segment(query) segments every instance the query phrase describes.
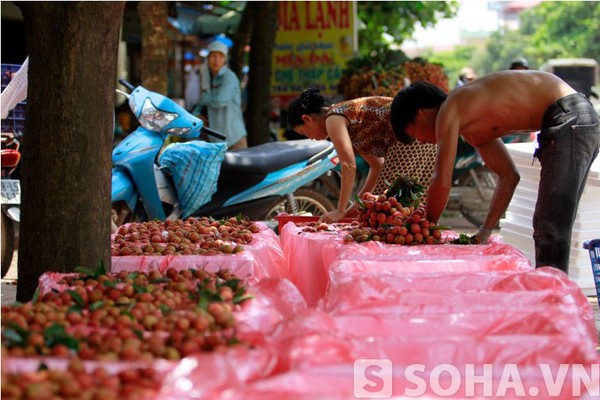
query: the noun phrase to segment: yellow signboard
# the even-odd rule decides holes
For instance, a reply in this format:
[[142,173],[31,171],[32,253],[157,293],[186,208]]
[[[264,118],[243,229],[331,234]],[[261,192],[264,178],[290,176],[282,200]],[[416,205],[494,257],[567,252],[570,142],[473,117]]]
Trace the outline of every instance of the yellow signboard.
[[273,56],[271,87],[272,96],[281,108],[286,108],[289,101],[300,94],[306,87],[311,86],[319,88],[324,96],[336,95],[339,80],[348,60],[354,56],[356,46],[355,11],[356,3],[351,1],[281,1],[279,11],[278,28]]

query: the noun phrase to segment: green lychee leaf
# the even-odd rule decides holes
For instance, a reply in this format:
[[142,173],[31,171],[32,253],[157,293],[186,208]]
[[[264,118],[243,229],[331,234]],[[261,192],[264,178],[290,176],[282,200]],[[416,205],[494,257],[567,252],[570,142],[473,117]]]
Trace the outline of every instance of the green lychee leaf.
[[167,306],[163,304],[162,303],[159,307],[160,311],[161,311],[162,315],[166,315],[171,313],[172,311],[172,309]]
[[236,278],[233,278],[222,283],[220,286],[227,286],[231,288],[232,290],[236,290],[237,288],[240,284],[240,280]]
[[105,303],[104,301],[100,300],[101,301],[97,301],[91,304],[89,308],[90,308],[91,312],[92,311],[99,309],[103,307]]
[[43,331],[43,334],[45,341],[47,347],[52,347],[58,344],[62,344],[69,348],[69,349],[78,350],[79,346],[79,341],[68,334],[64,327],[65,326],[55,323]]
[[35,291],[32,298],[32,303],[34,306],[37,302],[39,297],[40,292],[40,288],[38,286]]
[[5,345],[8,347],[12,347],[16,345],[20,345],[24,342],[24,338],[17,330],[10,328],[6,328],[2,330],[2,335],[4,340],[6,341]]
[[254,297],[255,296],[249,294],[247,295],[236,297],[234,297],[232,301],[234,305],[235,304],[238,304],[250,299],[253,299]]
[[133,273],[129,273],[127,276],[128,279],[134,280],[139,276],[139,272],[131,272]]
[[170,281],[172,280],[166,277],[162,277],[164,278],[159,278],[151,280],[150,283],[152,284],[156,284],[172,282]]
[[67,313],[72,312],[81,313],[84,311],[84,307],[79,305],[73,305],[68,308]]
[[100,276],[101,275],[106,275],[108,271],[107,271],[103,261],[100,261],[96,268],[95,272],[95,276],[96,278]]
[[104,282],[103,280],[103,286],[107,287],[114,288],[117,286],[117,283],[113,281],[109,280],[105,280]]
[[132,321],[135,321],[135,319],[133,315],[131,314],[130,310],[122,310],[120,313],[120,314],[128,316]]
[[79,266],[74,269],[75,272],[85,275],[87,277],[95,277],[95,272],[92,270],[86,267]]
[[72,298],[78,306],[83,307],[85,306],[85,303],[83,299],[76,291],[72,290],[67,290],[67,292]]
[[358,195],[355,195],[355,199],[361,209],[365,209],[365,205],[364,204]]

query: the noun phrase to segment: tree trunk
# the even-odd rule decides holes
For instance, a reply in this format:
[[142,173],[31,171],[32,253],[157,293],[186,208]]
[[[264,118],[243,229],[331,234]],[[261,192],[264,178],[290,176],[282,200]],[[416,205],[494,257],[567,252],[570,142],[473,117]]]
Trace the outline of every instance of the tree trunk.
[[22,194],[17,296],[17,300],[23,302],[31,299],[37,286],[39,276],[46,271],[72,272],[76,266],[96,267],[100,262],[110,269],[110,229],[111,155],[113,135],[114,94],[119,30],[123,15],[124,2],[23,2],[18,4],[23,11],[29,56],[28,91],[21,174]]
[[256,7],[249,7],[247,5],[243,13],[235,35],[232,48],[230,52],[229,62],[229,66],[233,72],[237,75],[240,80],[242,79],[242,70],[244,65],[245,47],[249,44],[254,26],[255,14]]
[[167,95],[167,72],[168,66],[169,44],[167,33],[167,21],[169,8],[167,2],[159,1],[141,1],[138,5],[138,11],[141,23],[142,33],[142,58],[141,62],[142,84],[146,89]]
[[260,29],[253,29],[249,65],[248,102],[246,126],[248,133],[248,144],[252,146],[268,142],[270,137],[269,125],[271,110],[271,95],[270,88],[272,65],[272,56],[276,33],[279,2],[248,2],[246,7],[253,7],[255,15],[260,17]]

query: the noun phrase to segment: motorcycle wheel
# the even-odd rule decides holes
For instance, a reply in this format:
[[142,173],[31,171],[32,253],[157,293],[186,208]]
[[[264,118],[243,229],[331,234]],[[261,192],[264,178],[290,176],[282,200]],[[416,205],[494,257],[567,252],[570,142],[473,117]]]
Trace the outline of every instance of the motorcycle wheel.
[[[483,166],[476,168],[474,171],[481,186],[485,194],[483,198],[479,194],[477,207],[467,206],[461,203],[459,210],[465,219],[476,227],[479,227],[483,225],[487,216],[494,191],[497,183],[497,176],[487,168]],[[471,187],[475,188],[477,185],[473,177],[470,173],[466,172],[459,177],[458,184],[460,186]],[[473,204],[472,200],[469,204]]]
[[1,277],[4,278],[10,268],[12,261],[14,250],[15,243],[14,226],[13,221],[9,218],[2,212],[1,223],[1,268]]
[[[304,213],[309,213],[315,216],[323,215],[324,214],[335,209],[335,207],[329,199],[323,195],[313,190],[305,188],[301,188],[294,192],[294,197],[298,205],[298,211]],[[283,198],[281,202],[277,204],[267,211],[262,219],[268,221],[273,220],[275,216],[281,212],[285,212],[290,214],[294,213],[286,198]]]

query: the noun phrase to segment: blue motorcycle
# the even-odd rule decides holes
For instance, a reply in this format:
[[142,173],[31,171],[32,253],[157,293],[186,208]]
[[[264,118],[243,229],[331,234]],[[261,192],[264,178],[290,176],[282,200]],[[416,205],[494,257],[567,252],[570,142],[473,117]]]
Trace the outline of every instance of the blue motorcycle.
[[[132,93],[118,92],[128,97],[128,104],[141,125],[114,147],[112,155],[112,213],[113,231],[122,224],[133,221],[168,220],[191,216],[209,216],[217,219],[235,216],[242,214],[254,220],[268,221],[282,211],[290,214],[307,213],[321,215],[334,209],[334,205],[325,196],[304,186],[333,168],[339,163],[335,149],[330,141],[314,141],[309,139],[283,142],[272,142],[244,149],[225,151],[225,143],[188,142],[197,147],[203,145],[216,147],[213,153],[193,153],[185,158],[185,150],[179,150],[180,160],[193,163],[197,154],[209,154],[211,160],[218,160],[217,172],[214,178],[216,187],[207,191],[204,185],[209,185],[211,176],[197,166],[215,167],[209,163],[195,164],[181,176],[173,177],[173,169],[161,162],[171,148],[179,144],[165,146],[169,137],[174,136],[186,139],[198,139],[202,133],[224,140],[224,136],[205,127],[202,121],[168,98],[139,86],[135,87],[123,80],[119,80]],[[201,192],[209,200],[195,209],[183,209],[181,196]],[[199,183],[182,189],[180,183],[182,179]],[[172,162],[170,167],[176,167],[182,162]],[[175,149],[195,148],[180,146]]]

